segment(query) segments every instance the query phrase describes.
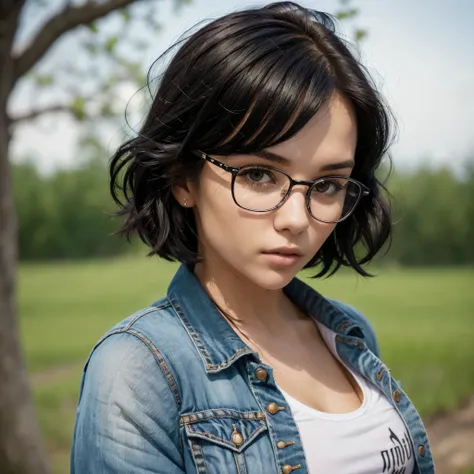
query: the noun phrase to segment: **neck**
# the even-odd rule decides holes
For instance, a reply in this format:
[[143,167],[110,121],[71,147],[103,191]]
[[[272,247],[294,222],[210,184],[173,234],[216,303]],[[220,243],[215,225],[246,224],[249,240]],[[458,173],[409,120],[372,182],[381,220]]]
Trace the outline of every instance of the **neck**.
[[225,263],[208,257],[204,262],[195,265],[194,274],[208,294],[225,315],[232,318],[232,323],[238,328],[253,331],[263,330],[268,334],[277,334],[293,320],[301,318],[294,304],[287,298],[282,289],[276,290],[270,290],[260,287]]

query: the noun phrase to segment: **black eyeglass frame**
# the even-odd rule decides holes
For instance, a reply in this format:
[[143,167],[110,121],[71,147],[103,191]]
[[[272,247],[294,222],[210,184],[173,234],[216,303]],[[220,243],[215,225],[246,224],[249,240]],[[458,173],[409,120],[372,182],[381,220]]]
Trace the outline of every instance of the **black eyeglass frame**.
[[[269,165],[247,165],[239,167],[231,166],[213,158],[206,153],[199,150],[192,150],[193,154],[232,174],[231,189],[231,194],[236,205],[242,209],[254,212],[269,212],[280,208],[288,199],[294,186],[299,185],[309,186],[305,196],[307,210],[314,219],[320,222],[331,224],[339,223],[347,219],[353,213],[361,198],[370,194],[370,189],[362,183],[352,178],[338,175],[330,175],[319,178],[315,181],[299,180],[293,179],[289,174],[282,170]],[[279,172],[285,175],[289,179],[290,183],[286,194],[276,206],[265,210],[261,210],[251,209],[240,205],[236,199],[234,192],[234,185],[236,178],[241,170],[251,168],[267,169]],[[311,211],[311,192],[314,186],[329,179],[344,179],[358,186],[360,191],[357,199],[346,216],[336,221],[328,221],[315,217]]]

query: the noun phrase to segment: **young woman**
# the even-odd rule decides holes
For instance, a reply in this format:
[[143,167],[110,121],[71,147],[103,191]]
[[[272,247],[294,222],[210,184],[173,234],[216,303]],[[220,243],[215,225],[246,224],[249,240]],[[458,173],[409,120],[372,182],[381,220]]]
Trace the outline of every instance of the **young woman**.
[[111,191],[125,217],[124,233],[137,233],[155,255],[182,263],[164,298],[115,325],[96,345],[84,370],[72,452],[72,474],[90,473],[329,474],[434,473],[427,434],[414,406],[380,359],[376,337],[367,319],[345,303],[328,300],[294,276],[302,269],[314,267],[318,277],[332,274],[343,264],[366,276],[362,265],[370,261],[390,236],[390,216],[375,173],[391,142],[390,114],[362,67],[335,32],[331,16],[286,2],[230,14],[207,24],[183,43],[164,73],[145,123],[137,136],[121,146],[111,161]]

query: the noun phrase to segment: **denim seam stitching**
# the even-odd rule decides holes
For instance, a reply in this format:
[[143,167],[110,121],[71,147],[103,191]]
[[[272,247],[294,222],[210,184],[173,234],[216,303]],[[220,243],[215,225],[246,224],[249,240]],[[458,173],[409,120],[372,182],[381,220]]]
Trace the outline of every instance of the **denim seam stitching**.
[[208,367],[213,365],[209,355],[207,351],[201,341],[198,335],[194,330],[182,311],[178,302],[173,296],[170,296],[170,303],[183,323],[188,333],[193,340],[200,354],[205,360],[206,364]]
[[[418,468],[422,472],[424,471],[421,469],[420,462],[419,455],[416,443],[408,425],[408,423],[398,406],[398,404],[393,400],[392,395],[393,390],[392,383],[394,380],[392,375],[390,373],[389,380],[389,387],[390,395],[389,400],[403,421],[412,443],[414,458]],[[418,417],[418,421],[423,428],[422,437],[424,441],[425,453],[425,457],[423,458],[423,462],[426,459],[433,466],[434,464],[429,441],[426,430],[423,423],[421,418],[415,408],[415,413]],[[414,407],[410,399],[404,391],[399,387],[401,392],[408,400],[412,407]],[[429,461],[426,457],[426,453],[430,454],[429,455]]]
[[225,419],[229,418],[233,419],[237,419],[241,421],[264,421],[264,420],[257,418],[241,418],[235,417],[231,415],[221,416],[215,416],[209,415],[211,416],[201,418],[196,420],[188,421],[180,421],[180,426],[186,426],[202,422],[203,421],[213,420],[218,419]]
[[[236,466],[237,470],[237,474],[248,474],[245,457],[242,453],[235,453],[234,451],[233,456],[234,454],[234,459]],[[242,465],[242,469],[240,469],[240,465]],[[239,463],[239,460],[241,460],[241,463]]]
[[128,330],[137,320],[146,315],[156,310],[165,309],[171,305],[167,302],[159,306],[151,308],[147,308],[141,311],[134,317],[132,319],[126,326],[110,331],[100,338],[95,345],[94,348],[98,347],[102,342],[110,336],[114,334],[122,333]]
[[[257,395],[254,389],[254,386],[249,376],[249,381],[248,381],[250,389],[257,403],[260,407],[265,419],[268,431],[270,438],[270,442],[272,449],[276,466],[281,469],[279,458],[279,454],[276,448],[276,443],[275,432],[272,425],[268,419],[268,415],[262,408],[260,399]],[[249,375],[249,370],[248,373]]]
[[[434,460],[432,455],[430,442],[428,437],[426,428],[421,417],[416,409],[413,404],[411,400],[404,390],[392,376],[390,376],[390,385],[392,389],[392,378],[401,393],[407,400],[415,412],[415,416],[417,417],[420,424],[422,428],[421,433],[421,440],[423,445],[425,449],[425,454],[422,458],[426,461],[428,459],[426,455],[428,452],[429,456],[429,462],[434,466]],[[419,459],[419,453],[417,449],[419,445],[413,437],[407,423],[402,415],[400,410],[395,402],[391,399],[392,404],[399,413],[405,423],[405,425],[410,436],[412,441],[414,455],[417,460]]]
[[194,460],[196,468],[198,473],[202,473],[206,474],[208,472],[207,468],[203,454],[202,449],[199,443],[188,440],[190,445],[191,450],[191,454]]
[[160,305],[155,307],[151,307],[141,311],[124,327],[124,330],[127,330],[141,318],[146,315],[154,311],[158,311],[164,309],[165,309],[170,306],[170,302],[165,302]]
[[239,453],[233,452],[233,454],[234,462],[236,466],[237,474],[242,474],[241,470],[240,469],[238,459]]
[[98,340],[94,347],[94,349],[98,347],[102,342],[110,336],[115,334],[122,333],[128,330],[132,324],[134,324],[137,320],[143,316],[152,312],[157,309],[162,309],[161,305],[160,307],[156,308],[147,308],[142,310],[129,321],[125,326],[109,331]]
[[188,333],[195,343],[195,345],[205,362],[206,366],[208,370],[217,370],[227,368],[237,359],[245,353],[250,354],[254,351],[248,348],[243,348],[239,349],[223,362],[219,364],[214,364],[204,345],[196,332],[182,311],[178,302],[173,296],[170,296],[170,301],[178,316],[182,321]]
[[179,411],[181,405],[181,401],[180,399],[178,387],[174,377],[161,353],[151,341],[145,336],[141,333],[133,329],[127,329],[120,332],[128,333],[135,336],[143,342],[148,348],[152,353],[168,383],[169,386],[173,394]]
[[208,367],[211,369],[223,369],[229,367],[236,359],[240,358],[240,356],[246,353],[250,354],[254,351],[252,351],[247,348],[242,348],[237,350],[234,354],[225,361],[218,365],[213,364]]
[[176,382],[173,375],[169,369],[167,364],[160,352],[149,339],[139,332],[133,329],[126,330],[123,328],[110,332],[100,339],[95,347],[101,344],[105,339],[117,334],[130,334],[137,338],[146,345],[154,357],[155,361],[157,361],[161,371],[167,380],[168,385],[174,396],[178,409],[180,409],[181,403]]
[[[220,409],[214,410],[205,410],[181,415],[180,420],[180,426],[190,425],[211,419],[230,418],[235,418],[240,420],[249,421],[264,421],[264,415],[262,411],[241,412],[233,410],[225,409]],[[209,413],[209,415],[204,416],[201,418],[194,420],[184,420],[185,417],[190,417],[193,415],[203,414],[205,413]],[[262,415],[259,417],[258,415]]]
[[222,438],[216,436],[211,433],[205,432],[198,432],[193,430],[190,425],[187,426],[188,434],[192,434],[196,437],[201,439],[205,438],[210,440],[219,442],[220,446],[227,447],[235,452],[241,453],[258,435],[267,429],[266,424],[261,424],[247,439],[240,448],[234,448],[229,441]]

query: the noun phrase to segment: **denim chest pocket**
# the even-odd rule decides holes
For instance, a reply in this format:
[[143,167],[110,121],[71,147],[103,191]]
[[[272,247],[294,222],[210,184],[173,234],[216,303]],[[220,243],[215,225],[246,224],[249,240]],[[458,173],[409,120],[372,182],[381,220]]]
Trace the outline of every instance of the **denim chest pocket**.
[[264,457],[261,453],[272,449],[258,443],[265,443],[266,439],[262,434],[267,430],[264,413],[260,412],[242,412],[224,409],[209,410],[182,417],[187,441],[197,473],[204,474],[245,474],[260,473],[264,471],[262,462]]

